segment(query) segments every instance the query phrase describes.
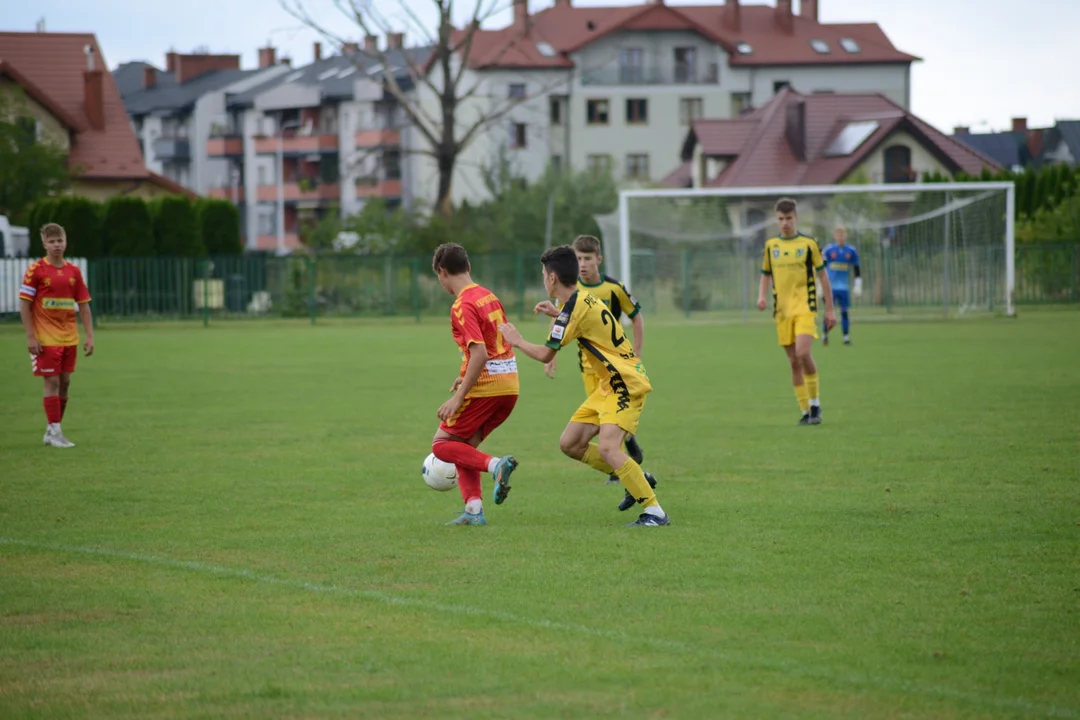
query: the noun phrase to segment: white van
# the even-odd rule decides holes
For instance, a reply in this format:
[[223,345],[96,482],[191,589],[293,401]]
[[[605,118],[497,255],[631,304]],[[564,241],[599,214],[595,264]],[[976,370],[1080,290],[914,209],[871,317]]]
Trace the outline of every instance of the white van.
[[0,257],[11,258],[20,258],[27,257],[29,252],[29,240],[30,236],[28,228],[11,225],[7,217],[0,215]]

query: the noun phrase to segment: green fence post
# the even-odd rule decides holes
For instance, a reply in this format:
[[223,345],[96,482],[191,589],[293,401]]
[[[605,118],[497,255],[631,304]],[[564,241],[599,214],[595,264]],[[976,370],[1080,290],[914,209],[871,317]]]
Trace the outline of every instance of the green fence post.
[[209,319],[209,284],[211,263],[210,259],[203,262],[203,285],[202,289],[203,293],[203,301],[202,305],[203,315],[203,322],[204,328],[208,327]]
[[313,253],[308,260],[308,298],[310,321],[312,325],[316,324],[317,311],[316,296],[316,280],[317,262],[316,257]]
[[686,317],[689,318],[691,313],[692,291],[691,282],[691,253],[688,249],[684,249],[682,253],[683,277],[684,312]]

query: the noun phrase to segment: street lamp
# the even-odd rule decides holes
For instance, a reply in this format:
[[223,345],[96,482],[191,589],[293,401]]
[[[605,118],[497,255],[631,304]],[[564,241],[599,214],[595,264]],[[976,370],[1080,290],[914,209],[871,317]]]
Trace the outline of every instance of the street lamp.
[[284,202],[284,178],[283,155],[283,135],[286,130],[300,128],[301,124],[298,120],[279,126],[277,136],[277,205],[277,255],[285,255]]

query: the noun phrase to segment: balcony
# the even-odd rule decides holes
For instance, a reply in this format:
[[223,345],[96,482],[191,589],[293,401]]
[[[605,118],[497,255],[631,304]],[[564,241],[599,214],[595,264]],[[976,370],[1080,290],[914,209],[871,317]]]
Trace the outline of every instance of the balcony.
[[[333,153],[338,151],[338,134],[317,134],[315,135],[302,135],[285,137],[281,140],[283,154],[289,155],[323,153]],[[277,154],[279,138],[274,136],[256,138],[256,154]]]
[[[301,203],[320,204],[340,200],[340,185],[336,183],[310,183],[290,182],[284,184],[283,189],[285,203]],[[276,185],[260,185],[257,190],[257,198],[259,202],[277,202],[278,196],[278,189]]]
[[719,80],[718,64],[713,63],[704,69],[686,65],[678,65],[663,67],[613,67],[599,69],[583,73],[580,82],[585,86],[695,85],[706,84],[717,84]]
[[368,148],[392,146],[399,146],[401,141],[401,135],[400,130],[366,130],[356,132],[354,138],[355,146],[359,148]]
[[238,157],[243,155],[244,151],[244,145],[243,138],[238,135],[228,135],[224,136],[212,137],[207,140],[206,152],[209,157]]
[[239,203],[244,202],[244,193],[245,191],[243,186],[231,187],[233,186],[227,186],[223,187],[213,187],[208,190],[207,194],[208,198],[229,200],[230,202]]
[[356,185],[356,198],[363,198],[378,197],[387,198],[400,198],[402,195],[402,183],[400,179],[388,179],[366,178],[368,179],[359,180]]
[[[259,234],[256,239],[256,249],[261,250],[276,250],[278,246],[278,239],[276,234]],[[291,249],[296,248],[301,246],[299,235],[295,233],[287,233],[284,236],[285,249]]]
[[188,138],[168,137],[159,137],[153,141],[153,151],[157,159],[164,161],[183,161],[190,160],[191,155],[190,150],[190,144]]

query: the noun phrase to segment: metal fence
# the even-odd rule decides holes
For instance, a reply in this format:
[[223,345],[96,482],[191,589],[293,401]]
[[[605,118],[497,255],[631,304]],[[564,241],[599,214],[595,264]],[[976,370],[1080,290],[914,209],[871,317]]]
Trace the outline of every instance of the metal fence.
[[[99,321],[193,319],[209,322],[216,319],[271,317],[304,318],[398,316],[417,318],[445,315],[452,301],[432,274],[429,257],[327,255],[277,257],[258,254],[207,258],[107,258],[83,263]],[[920,308],[939,314],[999,310],[1004,286],[1004,249],[980,246],[950,253],[905,252],[903,248],[863,252],[864,293],[858,305],[889,311]],[[671,317],[735,311],[749,312],[756,302],[760,261],[759,253],[687,251],[647,252],[634,255],[632,291],[651,317]],[[1080,243],[1025,244],[1017,247],[1015,303],[1080,303]],[[511,317],[527,317],[535,303],[545,298],[537,253],[476,255],[472,259],[474,279],[497,293]],[[27,261],[0,260],[0,316],[18,321],[16,297]]]

